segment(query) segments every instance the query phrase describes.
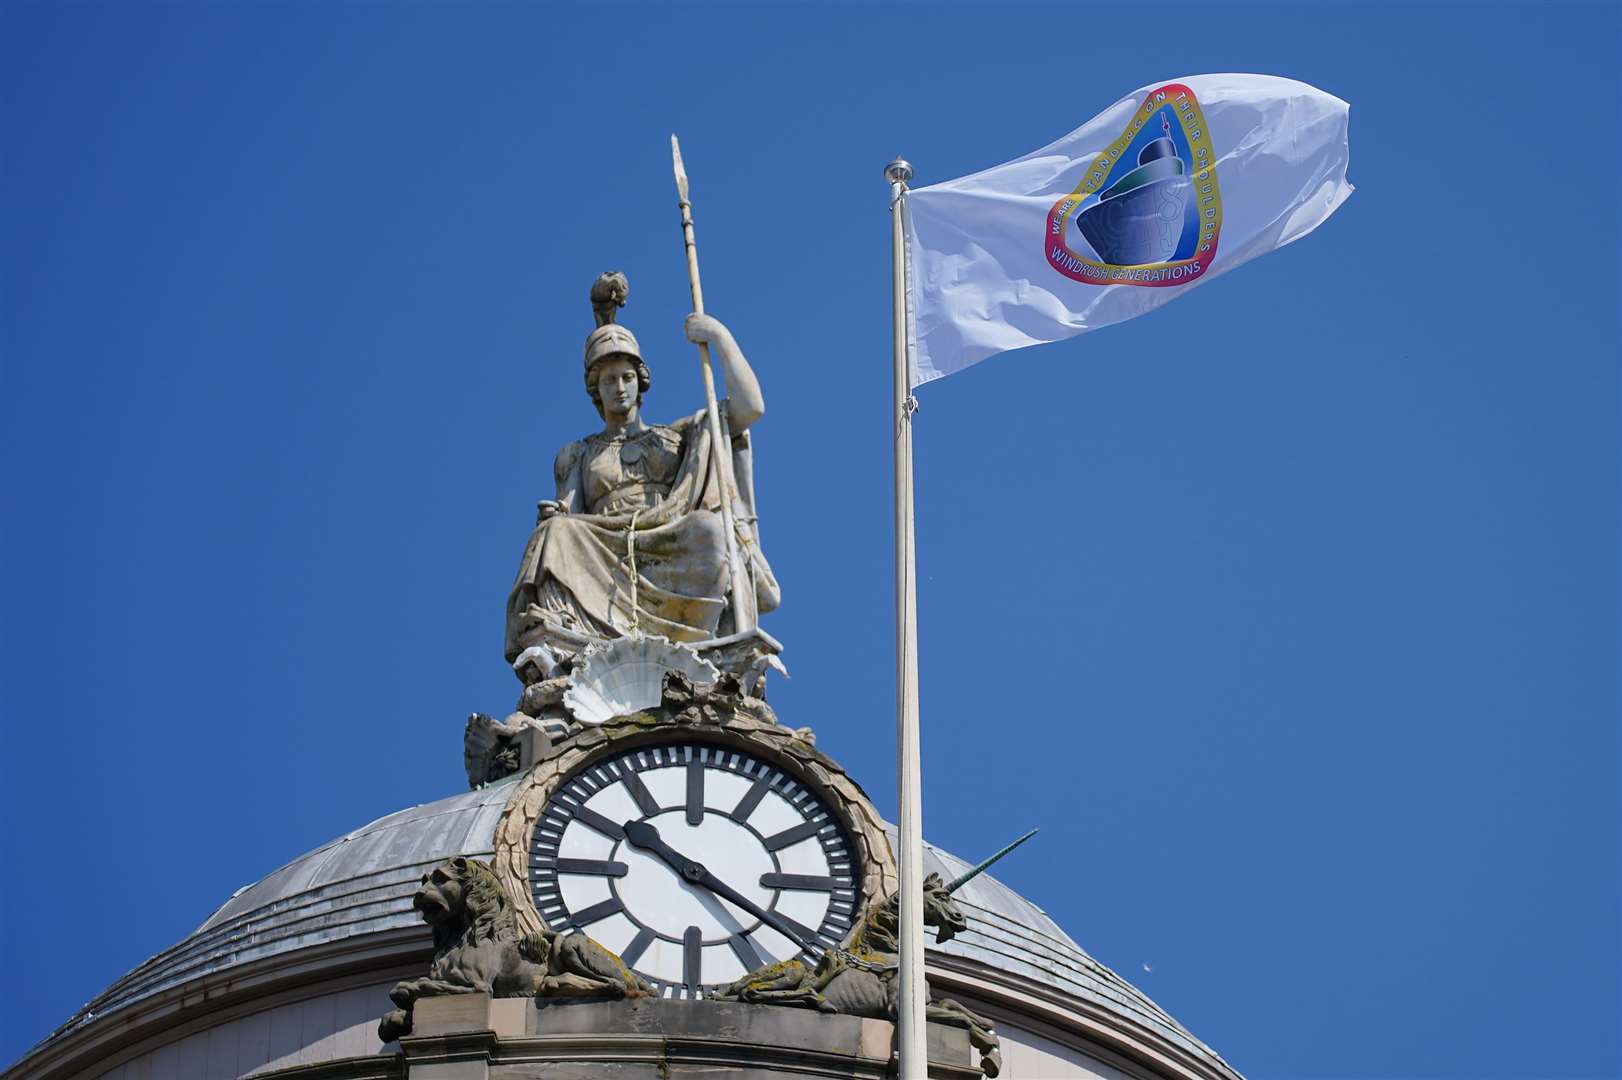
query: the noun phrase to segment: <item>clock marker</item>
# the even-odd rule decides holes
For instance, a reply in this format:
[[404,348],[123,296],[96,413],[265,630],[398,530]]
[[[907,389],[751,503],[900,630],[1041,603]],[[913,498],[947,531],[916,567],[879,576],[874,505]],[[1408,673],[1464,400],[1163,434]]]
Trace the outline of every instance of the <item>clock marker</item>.
[[735,934],[728,938],[728,943],[737,958],[744,968],[746,973],[752,973],[772,961],[764,957],[747,935],[741,934]]
[[625,836],[622,826],[585,806],[581,806],[574,811],[575,818],[599,832],[615,840],[622,840]]
[[763,773],[740,800],[732,812],[731,817],[735,820],[741,822],[746,821],[758,806],[766,794],[769,788],[769,776]]
[[683,982],[697,995],[702,983],[702,932],[698,926],[689,926],[685,932],[683,943]]
[[659,813],[661,808],[641,779],[636,773],[626,768],[622,768],[621,780],[632,798],[645,816],[653,816]]
[[689,825],[698,825],[703,822],[704,812],[705,767],[701,761],[695,759],[688,762],[686,781],[686,820]]
[[655,939],[656,935],[650,929],[642,928],[621,953],[621,960],[629,967],[633,967],[641,958],[643,954]]
[[624,877],[628,872],[628,866],[624,863],[608,860],[573,858],[557,858],[555,862],[555,868],[558,873],[584,874],[611,877]]
[[594,923],[624,910],[623,902],[617,898],[611,898],[571,914],[570,921],[572,925],[583,928],[589,924]]
[[768,873],[761,876],[760,885],[766,888],[832,892],[839,884],[833,877],[812,875],[781,873]]
[[823,819],[808,821],[772,836],[765,841],[766,850],[774,852],[816,835],[827,824]]

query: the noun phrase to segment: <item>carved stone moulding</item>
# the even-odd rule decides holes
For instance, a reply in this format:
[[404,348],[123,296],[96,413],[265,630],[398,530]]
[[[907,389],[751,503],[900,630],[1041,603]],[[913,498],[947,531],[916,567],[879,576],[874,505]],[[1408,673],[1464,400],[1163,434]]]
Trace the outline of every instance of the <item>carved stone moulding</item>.
[[[504,1001],[471,994],[461,998],[425,999],[420,1005],[420,1032],[401,1041],[404,1062],[411,1076],[430,1065],[460,1069],[455,1076],[497,1076],[511,1069],[579,1080],[620,1080],[681,1075],[723,1075],[883,1080],[894,1075],[894,1026],[890,1022],[791,1009],[649,998],[612,1002],[570,1001]],[[931,1080],[980,1080],[963,1030],[931,1022],[925,1030]]]
[[464,764],[470,788],[475,789],[518,772],[529,762],[539,759],[555,739],[566,736],[569,726],[536,719],[517,711],[502,722],[482,713],[470,713],[463,733]]
[[736,675],[747,694],[763,696],[766,670],[773,669],[786,676],[787,670],[780,658],[784,646],[771,635],[758,628],[697,642],[672,644],[661,637],[634,636],[610,639],[592,637],[549,623],[539,623],[520,638],[523,649],[512,664],[515,674],[526,688],[569,673],[590,653],[636,641],[655,641],[696,654],[703,662],[719,671]]
[[758,706],[770,719],[770,710],[764,705],[765,671],[771,667],[787,675],[779,656],[781,645],[761,629],[696,643],[676,643],[655,635],[592,640],[555,626],[538,628],[512,666],[525,686],[515,710],[501,722],[483,713],[470,714],[464,736],[464,763],[471,788],[506,778],[538,760],[547,745],[561,743],[585,725],[596,724],[660,706],[665,673],[677,672],[696,685],[712,685],[724,674],[734,677],[743,693],[759,699]]

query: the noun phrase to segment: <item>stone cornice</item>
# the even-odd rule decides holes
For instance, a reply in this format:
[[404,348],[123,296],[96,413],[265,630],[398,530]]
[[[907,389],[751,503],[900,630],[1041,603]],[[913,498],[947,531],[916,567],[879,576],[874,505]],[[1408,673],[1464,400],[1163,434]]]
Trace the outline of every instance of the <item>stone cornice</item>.
[[[6,1080],[64,1080],[92,1071],[105,1071],[158,1046],[231,1019],[322,993],[419,975],[433,953],[427,929],[412,929],[379,933],[265,958],[173,987],[45,1041],[5,1072]],[[992,1016],[1097,1057],[1133,1076],[1182,1080],[1243,1080],[1213,1054],[1207,1060],[1110,1010],[972,960],[931,951],[927,973],[933,986]],[[390,1076],[387,1056],[379,1056],[380,1077]],[[327,1075],[323,1067],[310,1066],[309,1078]],[[523,1058],[522,1044],[503,1052]]]

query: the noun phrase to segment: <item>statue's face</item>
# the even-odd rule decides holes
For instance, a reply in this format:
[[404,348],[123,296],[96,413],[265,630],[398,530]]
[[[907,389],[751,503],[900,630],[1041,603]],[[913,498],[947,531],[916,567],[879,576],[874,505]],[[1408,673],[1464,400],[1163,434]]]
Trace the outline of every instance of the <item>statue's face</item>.
[[605,417],[622,418],[629,415],[636,405],[639,392],[637,368],[631,360],[611,357],[597,365],[597,388]]
[[421,887],[414,896],[413,905],[425,922],[434,925],[450,917],[462,901],[464,890],[463,882],[440,866],[421,879]]
[[924,921],[926,926],[938,927],[937,943],[943,943],[967,929],[967,920],[951,894],[946,891],[945,884],[939,874],[929,874],[924,884]]

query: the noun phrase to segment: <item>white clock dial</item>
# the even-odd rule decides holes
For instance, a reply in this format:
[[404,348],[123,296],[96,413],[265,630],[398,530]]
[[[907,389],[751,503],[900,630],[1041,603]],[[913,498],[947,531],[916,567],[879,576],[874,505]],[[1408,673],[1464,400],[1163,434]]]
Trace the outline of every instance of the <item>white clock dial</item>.
[[582,930],[611,950],[667,997],[699,997],[767,963],[838,945],[850,929],[857,900],[856,873],[846,832],[823,801],[783,770],[745,753],[698,743],[677,743],[629,751],[578,772],[555,791],[534,831],[529,858],[532,895],[537,909],[552,930]]

